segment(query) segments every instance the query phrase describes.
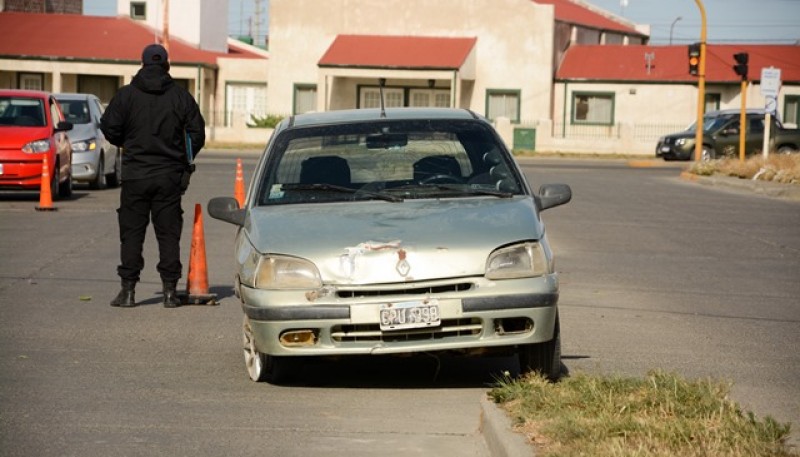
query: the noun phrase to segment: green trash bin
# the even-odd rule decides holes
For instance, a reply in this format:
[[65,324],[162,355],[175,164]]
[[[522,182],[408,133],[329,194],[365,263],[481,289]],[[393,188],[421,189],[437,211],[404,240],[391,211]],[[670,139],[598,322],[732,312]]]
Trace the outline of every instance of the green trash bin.
[[513,150],[524,150],[535,151],[536,129],[534,128],[515,128],[513,138]]

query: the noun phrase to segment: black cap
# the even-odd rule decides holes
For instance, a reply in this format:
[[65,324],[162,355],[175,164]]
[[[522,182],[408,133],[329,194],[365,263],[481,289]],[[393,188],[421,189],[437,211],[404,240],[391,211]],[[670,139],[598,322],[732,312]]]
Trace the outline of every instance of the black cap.
[[159,65],[164,64],[168,62],[168,54],[166,49],[162,45],[158,44],[151,44],[144,48],[142,55],[142,65]]

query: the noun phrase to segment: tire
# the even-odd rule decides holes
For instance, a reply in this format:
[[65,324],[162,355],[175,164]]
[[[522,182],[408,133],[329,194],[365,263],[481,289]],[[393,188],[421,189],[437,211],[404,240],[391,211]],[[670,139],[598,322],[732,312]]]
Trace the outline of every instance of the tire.
[[523,375],[533,372],[537,372],[544,376],[549,380],[553,382],[557,381],[561,376],[562,371],[561,360],[560,327],[558,315],[556,316],[553,339],[549,341],[541,343],[524,345],[520,345],[518,349],[518,356],[520,368],[520,374]]
[[[70,171],[65,181],[60,183],[58,187],[58,194],[60,198],[67,199],[72,196],[73,184],[71,172]],[[58,165],[55,166],[58,168]]]
[[60,177],[60,170],[57,164],[52,172],[50,186],[51,200],[56,201],[60,199],[60,189],[59,185]]
[[295,359],[290,357],[278,357],[260,353],[256,347],[251,324],[249,318],[245,316],[243,326],[243,344],[245,363],[248,374],[251,380],[255,382],[268,382],[272,384],[283,384],[293,379],[296,372],[297,365]]
[[800,152],[797,148],[791,145],[782,145],[777,149],[777,153],[786,155],[795,153]]
[[114,188],[119,186],[121,182],[121,157],[118,151],[115,156],[114,163],[113,172],[107,175],[106,174],[106,179],[108,187]]
[[98,162],[97,170],[95,179],[90,182],[89,185],[90,188],[96,190],[104,189],[107,187],[107,183],[105,171],[104,155],[101,152]]
[[701,161],[706,161],[715,160],[716,158],[716,154],[714,150],[714,149],[704,145],[702,148],[701,155]]

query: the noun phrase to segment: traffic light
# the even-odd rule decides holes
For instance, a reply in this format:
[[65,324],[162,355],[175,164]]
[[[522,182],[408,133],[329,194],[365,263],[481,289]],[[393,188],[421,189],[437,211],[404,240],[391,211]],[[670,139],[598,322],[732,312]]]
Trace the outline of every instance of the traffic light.
[[748,66],[748,62],[749,58],[748,53],[738,53],[733,55],[736,62],[736,65],[733,66],[735,73],[741,77],[743,81],[747,80]]
[[701,50],[701,43],[693,43],[688,46],[689,70],[689,74],[696,76],[699,74],[699,66]]

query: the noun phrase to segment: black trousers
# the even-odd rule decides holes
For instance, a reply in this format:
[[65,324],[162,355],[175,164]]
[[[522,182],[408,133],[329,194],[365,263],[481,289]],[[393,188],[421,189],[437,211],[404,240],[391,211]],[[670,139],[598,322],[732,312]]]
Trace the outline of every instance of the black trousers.
[[118,215],[121,249],[121,262],[117,270],[121,279],[138,282],[144,265],[142,253],[148,223],[152,220],[159,250],[159,261],[157,268],[163,282],[176,282],[181,278],[182,266],[180,259],[180,241],[183,225],[183,212],[181,204],[180,172],[169,172],[144,179],[124,180],[121,187],[120,204]]

